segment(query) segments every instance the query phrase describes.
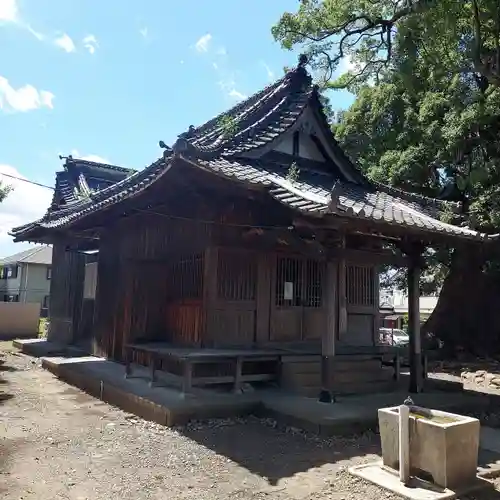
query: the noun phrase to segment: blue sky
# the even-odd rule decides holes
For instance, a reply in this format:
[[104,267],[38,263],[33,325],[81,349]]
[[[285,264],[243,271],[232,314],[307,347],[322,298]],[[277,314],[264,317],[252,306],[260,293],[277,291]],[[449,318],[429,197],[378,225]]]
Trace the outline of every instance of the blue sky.
[[[296,64],[298,54],[283,50],[272,38],[270,29],[284,11],[297,9],[297,0],[255,0],[248,2],[229,0],[201,1],[146,0],[137,3],[114,0],[0,0],[0,172],[22,177],[53,186],[55,172],[60,166],[59,154],[79,156],[139,169],[154,161],[161,153],[157,143],[161,139],[169,144],[190,125],[199,125],[281,76],[283,66]],[[15,190],[0,206],[0,257],[23,249],[26,245],[12,243],[6,233],[13,226],[26,222],[43,214],[51,197],[49,190],[9,179]],[[352,102],[348,93],[333,93],[333,108],[345,108]]]

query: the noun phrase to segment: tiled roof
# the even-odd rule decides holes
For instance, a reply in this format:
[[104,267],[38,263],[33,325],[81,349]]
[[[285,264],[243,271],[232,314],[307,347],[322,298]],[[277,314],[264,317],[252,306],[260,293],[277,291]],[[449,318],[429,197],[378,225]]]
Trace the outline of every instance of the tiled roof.
[[60,208],[62,203],[67,206],[78,201],[89,197],[91,193],[108,187],[131,175],[134,170],[112,165],[79,159],[69,156],[64,165],[64,170],[56,173],[56,186],[50,210],[54,211]]
[[[67,226],[87,215],[136,195],[147,188],[168,171],[175,161],[183,160],[222,176],[251,184],[267,187],[271,196],[292,208],[313,215],[335,214],[342,217],[354,217],[370,220],[377,224],[389,224],[416,229],[428,233],[443,233],[457,237],[486,240],[488,236],[466,228],[443,223],[438,219],[444,208],[456,210],[459,205],[405,192],[394,188],[371,182],[363,176],[344,154],[332,135],[321,107],[317,88],[313,84],[302,63],[279,80],[225,113],[198,127],[191,126],[187,132],[181,135],[172,148],[166,147],[163,157],[140,172],[122,171],[123,178],[103,189],[93,190],[88,186],[90,174],[80,168],[78,172],[84,177],[77,180],[80,196],[35,222],[13,230],[12,234],[19,240],[36,227],[51,229]],[[300,169],[299,177],[294,183],[286,179],[290,164],[281,162],[267,152],[296,122],[309,106],[315,109],[332,147],[346,168],[317,171],[308,168],[301,159],[296,159]],[[61,193],[68,192],[67,179],[63,175],[59,180]],[[254,150],[257,154],[249,155]]]
[[38,246],[34,247],[4,258],[0,258],[0,265],[16,264],[21,263],[41,264],[50,265],[52,262],[52,246]]

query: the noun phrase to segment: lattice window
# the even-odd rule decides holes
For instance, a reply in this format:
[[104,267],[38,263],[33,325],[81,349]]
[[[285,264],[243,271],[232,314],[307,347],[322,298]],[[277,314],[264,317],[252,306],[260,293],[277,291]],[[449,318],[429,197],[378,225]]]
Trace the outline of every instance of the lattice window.
[[290,306],[300,306],[317,308],[322,306],[322,299],[324,266],[322,262],[314,260],[289,257],[278,257],[276,272],[275,305],[283,307]]
[[171,265],[170,276],[170,285],[173,297],[180,299],[190,299],[201,298],[203,285],[203,255],[199,254],[195,254],[180,259]]
[[255,254],[251,253],[243,253],[239,251],[233,251],[225,249],[220,249],[218,253],[217,286],[218,299],[229,301],[251,301],[255,300],[256,288],[257,264]]
[[347,300],[349,305],[366,306],[371,306],[375,305],[375,271],[374,267],[348,265],[346,274]]
[[323,282],[322,278],[324,273],[324,268],[323,263],[313,260],[305,260],[304,302],[303,305],[307,307],[315,307],[317,308],[322,306],[322,300]]

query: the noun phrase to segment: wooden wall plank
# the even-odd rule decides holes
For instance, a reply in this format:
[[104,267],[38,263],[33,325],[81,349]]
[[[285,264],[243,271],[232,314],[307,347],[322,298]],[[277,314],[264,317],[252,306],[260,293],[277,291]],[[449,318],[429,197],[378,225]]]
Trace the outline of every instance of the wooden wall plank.
[[274,255],[266,253],[258,253],[257,276],[256,312],[256,343],[261,344],[269,342],[270,326],[270,318],[272,290],[272,274],[275,267],[276,260]]

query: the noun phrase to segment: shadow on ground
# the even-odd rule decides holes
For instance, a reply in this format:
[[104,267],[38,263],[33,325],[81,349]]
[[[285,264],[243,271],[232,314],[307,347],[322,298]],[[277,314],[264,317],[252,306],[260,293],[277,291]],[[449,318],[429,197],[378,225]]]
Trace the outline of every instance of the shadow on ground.
[[247,419],[213,426],[192,425],[179,429],[182,434],[217,453],[226,457],[255,474],[267,479],[270,485],[276,485],[280,479],[288,478],[311,469],[358,457],[379,454],[380,452],[377,436],[371,433],[349,438],[324,438],[292,429],[287,430],[283,427],[277,427],[270,421],[251,417]]

